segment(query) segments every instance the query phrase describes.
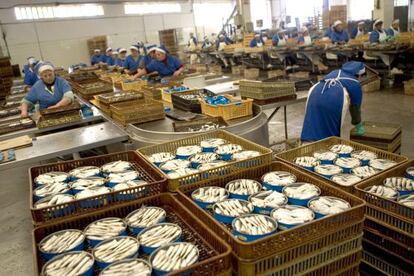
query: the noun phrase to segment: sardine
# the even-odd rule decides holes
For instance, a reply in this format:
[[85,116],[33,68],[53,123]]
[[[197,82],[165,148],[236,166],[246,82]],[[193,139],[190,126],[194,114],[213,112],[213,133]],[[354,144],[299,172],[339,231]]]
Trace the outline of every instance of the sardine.
[[175,241],[181,234],[182,230],[178,225],[170,223],[162,223],[149,227],[139,234],[137,238],[140,244],[149,247],[159,247]]
[[100,171],[100,170],[98,167],[94,166],[82,166],[84,167],[79,167],[75,169],[74,169],[69,172],[70,176],[77,178],[86,178],[93,177],[99,175]]
[[157,251],[153,253],[155,254],[151,257],[151,263],[153,267],[158,270],[169,272],[185,268],[195,263],[198,259],[199,255],[199,251],[196,245],[190,243],[184,242],[180,242],[167,245],[161,248]]
[[228,164],[227,162],[221,160],[217,160],[212,162],[202,164],[196,168],[200,171],[203,171],[208,170],[222,166]]
[[299,157],[295,158],[294,163],[300,166],[305,167],[313,167],[318,165],[319,163],[319,159],[318,161],[315,157],[307,156],[301,156],[303,157]]
[[369,162],[369,166],[370,166],[375,169],[380,171],[385,170],[394,166],[397,165],[397,162],[391,160],[385,159],[374,159]]
[[198,153],[192,156],[191,156],[190,160],[191,162],[202,163],[207,163],[218,160],[219,158],[219,156],[217,154],[213,153]]
[[204,148],[208,148],[217,147],[226,144],[227,142],[226,140],[219,138],[210,138],[212,139],[208,139],[201,141],[200,146]]
[[284,194],[274,191],[269,191],[271,190],[267,191],[262,191],[255,194],[250,197],[249,201],[255,206],[262,208],[277,208],[282,206],[286,204],[288,199],[287,198]]
[[335,160],[335,165],[336,165],[343,168],[352,168],[350,169],[357,167],[361,165],[361,163],[358,159],[354,158],[339,158]]
[[373,185],[373,186],[366,188],[366,191],[373,194],[389,199],[396,199],[398,195],[398,191],[396,189],[388,187],[381,185]]
[[276,230],[277,226],[274,220],[267,216],[259,214],[248,214],[250,215],[245,215],[237,218],[233,221],[232,225],[234,229],[241,233],[252,235],[262,235],[270,233]]
[[403,177],[389,177],[384,180],[383,184],[388,187],[396,189],[398,191],[413,191],[414,189],[414,181],[410,179]]
[[70,183],[70,187],[73,189],[78,190],[84,190],[89,188],[103,186],[105,183],[105,179],[100,177],[92,177],[88,178],[78,179]]
[[118,191],[126,189],[128,189],[141,186],[148,184],[146,181],[138,180],[131,180],[129,181],[117,184],[112,188],[114,192],[115,191]]
[[367,178],[378,173],[379,171],[369,166],[363,166],[359,167],[352,169],[352,174],[353,174],[361,178]]
[[361,151],[355,151],[351,153],[351,157],[356,158],[360,160],[370,160],[377,159],[377,154],[373,152],[364,150],[359,150]]
[[402,197],[398,199],[398,203],[402,204],[403,205],[407,206],[411,208],[414,208],[414,194],[412,194],[405,197]]
[[70,276],[81,275],[87,271],[92,267],[94,263],[94,259],[91,254],[90,254],[85,251],[77,251],[73,252],[70,252],[59,255],[54,258],[44,265],[43,270],[43,275],[48,276],[63,276],[61,275]]
[[125,220],[129,226],[143,228],[151,226],[158,223],[166,217],[166,211],[161,208],[157,207],[141,207],[141,208],[134,211],[129,214],[125,219]]
[[308,222],[314,219],[314,215],[313,211],[308,208],[302,206],[290,205],[286,205],[284,206],[274,210],[271,215],[276,221],[284,224],[293,225],[301,224],[307,222]]
[[68,251],[74,248],[83,242],[85,237],[82,231],[74,229],[65,230],[53,233],[44,238],[39,244],[40,251],[47,253],[60,253]]
[[61,183],[56,183],[49,185],[43,185],[37,188],[33,191],[34,195],[38,196],[39,197],[45,197],[53,195],[65,193],[70,190],[70,189],[67,183],[59,182]]
[[406,170],[406,174],[412,177],[414,177],[414,167],[408,167]]
[[34,181],[35,181],[36,185],[40,186],[41,185],[49,185],[57,183],[66,182],[69,178],[69,174],[68,174],[64,172],[49,172],[40,175],[36,177]]
[[260,183],[254,180],[246,179],[237,179],[239,180],[234,180],[226,184],[226,190],[227,190],[231,193],[241,195],[251,195],[261,190],[262,188]]
[[138,276],[151,276],[151,267],[145,260],[141,259],[127,259],[119,261],[113,263],[103,270],[98,276],[133,276],[131,275]]
[[199,201],[207,203],[213,203],[221,201],[227,198],[228,198],[228,192],[226,189],[219,187],[210,186],[206,187],[203,187],[196,190],[192,193],[192,198]]
[[161,164],[160,167],[161,169],[165,170],[172,171],[176,170],[190,167],[191,163],[190,161],[186,160],[178,159],[174,159]]
[[57,205],[70,202],[74,200],[74,198],[72,195],[66,194],[55,194],[57,195],[52,195],[41,199],[34,203],[34,208],[39,209],[44,208],[50,206]]
[[336,183],[343,186],[350,186],[354,185],[362,180],[362,178],[356,175],[350,174],[338,174],[333,176],[332,176],[331,180]]
[[280,186],[285,186],[296,182],[296,176],[288,172],[280,171],[276,171],[268,173],[267,173],[262,177],[262,181],[267,183],[271,185]]
[[335,153],[330,151],[324,150],[320,150],[313,153],[313,157],[314,157],[318,160],[327,160],[332,161],[334,160],[339,156]]
[[261,153],[257,151],[249,150],[244,151],[238,152],[233,154],[232,159],[236,161],[244,160],[247,159],[255,157],[260,156]]
[[176,151],[177,156],[178,155],[185,156],[189,156],[193,155],[197,153],[201,153],[202,152],[202,148],[200,146],[196,145],[189,145],[191,146],[186,146],[178,147]]
[[108,181],[106,182],[117,183],[121,183],[126,182],[131,180],[135,180],[140,178],[140,174],[136,171],[125,171],[127,172],[111,173],[109,174],[106,180]]
[[147,158],[153,163],[161,163],[169,161],[175,159],[175,155],[169,152],[159,152],[161,153],[157,153],[153,154]]
[[174,170],[167,174],[167,177],[171,179],[175,179],[181,177],[196,173],[199,171],[197,169],[189,168],[182,168],[180,169]]
[[233,154],[239,152],[243,150],[242,146],[235,144],[226,144],[218,146],[215,152],[218,154]]
[[106,240],[98,244],[93,250],[93,254],[95,259],[106,263],[110,263],[132,257],[134,255],[138,252],[139,245],[138,241],[134,238],[127,236],[123,236],[121,237],[117,237]]
[[131,163],[127,161],[122,161],[121,160],[112,162],[106,164],[101,167],[101,171],[104,173],[118,173],[127,171],[132,169],[133,168],[132,163]]
[[319,196],[320,192],[321,192],[319,188],[316,185],[307,183],[294,183],[296,184],[291,184],[287,186],[283,189],[283,193],[288,197],[290,198],[301,199],[307,199],[312,197]]
[[85,236],[89,239],[94,240],[103,240],[117,236],[126,230],[127,225],[122,219],[113,217],[109,217],[111,218],[106,218],[93,222],[86,227],[84,231]]
[[109,193],[113,190],[109,188],[102,186],[96,186],[98,187],[93,187],[83,190],[75,195],[76,200],[77,199],[81,199],[89,197],[96,196],[104,194]]
[[233,199],[227,199],[217,203],[213,206],[213,211],[218,214],[226,216],[235,217],[242,216],[240,215],[248,214],[252,212],[254,208],[252,204],[249,202],[243,200]]
[[331,146],[330,151],[335,152],[333,153],[343,154],[347,154],[351,153],[354,149],[352,146],[340,144],[336,144],[336,145]]
[[324,175],[331,176],[342,173],[342,168],[336,165],[327,164],[325,165],[319,165],[314,168],[316,173]]
[[351,205],[349,203],[342,199],[330,196],[322,196],[317,198],[310,201],[309,204],[309,208],[315,212],[318,213],[325,215],[336,214],[340,213],[346,210],[351,208]]

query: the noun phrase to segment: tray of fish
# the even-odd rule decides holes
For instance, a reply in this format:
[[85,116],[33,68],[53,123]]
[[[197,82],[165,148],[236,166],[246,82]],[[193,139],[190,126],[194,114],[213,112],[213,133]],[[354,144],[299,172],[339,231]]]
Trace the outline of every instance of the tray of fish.
[[308,208],[312,210],[315,214],[317,219],[327,215],[331,215],[336,214],[343,212],[348,209],[352,206],[346,201],[342,199],[330,196],[320,196],[309,201],[308,204]]
[[203,187],[198,189],[194,191],[193,192],[191,196],[193,200],[197,203],[197,205],[204,209],[211,209],[215,203],[222,201],[228,198],[229,196],[229,192],[225,189],[221,187],[209,186],[205,187]]
[[125,220],[128,225],[129,231],[135,234],[139,233],[146,228],[164,221],[166,216],[166,211],[161,208],[157,207],[143,207],[129,214],[125,219]]
[[340,174],[344,172],[342,168],[336,165],[332,165],[329,164],[325,165],[319,165],[314,168],[314,171],[320,175],[328,179],[335,175]]
[[85,251],[73,251],[75,252],[70,252],[59,255],[49,261],[44,265],[42,270],[41,275],[48,276],[76,275],[92,275],[93,271],[93,266],[95,261],[92,255]]
[[189,160],[191,162],[191,166],[196,169],[197,168],[202,164],[209,163],[210,163],[219,159],[219,158],[218,154],[213,153],[209,152],[204,152],[200,153],[197,153],[190,157]]
[[[402,163],[406,162],[407,158],[402,156],[371,147],[366,145],[347,140],[337,137],[331,137],[277,154],[276,159],[303,167],[308,169],[316,174],[330,179],[332,184],[350,193],[355,193],[355,185],[361,182],[374,177],[383,171],[388,170]],[[320,163],[319,167],[312,163],[310,157],[314,157]],[[334,165],[337,166],[343,171],[339,172],[338,168],[329,167]],[[354,175],[346,178],[344,174]],[[333,172],[324,169],[332,168]],[[322,172],[317,170],[322,168]]]
[[142,259],[126,259],[124,260],[116,261],[102,270],[99,276],[106,276],[125,275],[148,276],[152,275],[152,268],[150,264],[146,260]]
[[[202,183],[210,181],[215,178],[220,178],[237,171],[243,170],[247,168],[253,169],[256,167],[271,163],[271,150],[242,138],[223,130],[216,130],[206,133],[193,135],[189,137],[161,144],[145,147],[138,150],[139,153],[146,158],[160,170],[164,173],[168,180],[168,191],[176,191],[181,185],[189,185],[195,183]],[[217,162],[217,160],[212,160],[207,163],[200,163],[199,167],[191,169],[187,165],[179,172],[168,175],[169,171],[159,167],[163,163],[180,159],[189,161],[192,156],[201,153],[213,153],[219,156],[218,160],[226,162]],[[175,155],[175,159],[169,160],[162,160],[153,158],[160,154],[169,153]],[[247,151],[239,155],[237,160],[232,159],[233,154],[237,153],[243,151]]]
[[[326,233],[326,229],[333,231],[338,231],[356,223],[362,223],[364,216],[364,202],[359,198],[333,187],[329,180],[320,178],[294,166],[276,161],[269,166],[262,166],[253,170],[243,171],[228,177],[211,180],[203,185],[195,184],[180,187],[176,197],[196,216],[202,220],[209,228],[230,244],[235,255],[241,260],[248,260],[261,265],[278,255],[278,252],[285,252],[287,248],[292,248],[296,246],[302,246],[320,237]],[[271,218],[276,220],[279,231],[268,236],[261,238],[259,242],[253,241],[248,243],[242,242],[234,234],[231,225],[236,218],[255,213],[261,215],[267,215]],[[261,183],[265,187],[263,180],[270,184],[282,184],[284,194],[274,190],[261,190],[250,196],[249,201],[240,199],[224,198],[226,188],[229,182],[240,179],[238,176]],[[307,207],[308,201],[319,196],[330,196],[344,200],[350,204],[350,208],[346,209],[342,212],[322,217],[314,223],[315,213]],[[203,207],[194,195],[199,193],[201,188],[210,189],[212,187],[219,192],[222,187],[223,200],[215,203],[212,209]],[[301,202],[302,206],[295,205],[296,202]]]
[[226,184],[225,189],[229,192],[230,198],[233,198],[246,200],[252,195],[258,192],[262,189],[262,187],[260,183],[254,180],[246,179],[239,179],[231,181],[230,182]]
[[272,218],[268,216],[260,214],[249,214],[238,217],[234,219],[232,223],[233,233],[237,238],[243,241],[250,242],[267,236],[272,234],[276,232],[278,227],[277,222]]
[[123,152],[71,161],[43,165],[30,168],[30,182],[31,190],[30,203],[34,224],[41,223],[70,215],[85,213],[92,211],[96,208],[100,208],[158,193],[164,191],[166,179],[162,174],[140,155],[133,151]]
[[397,190],[398,191],[400,196],[402,196],[413,193],[414,191],[414,180],[404,177],[388,177],[383,181],[383,185]]
[[[33,239],[35,243],[34,252],[35,274],[51,268],[49,264],[63,258],[68,254],[75,254],[80,252],[92,260],[76,261],[76,265],[52,266],[64,274],[47,274],[51,275],[146,275],[171,273],[173,276],[177,273],[192,273],[203,275],[221,275],[231,270],[230,256],[231,252],[230,247],[209,230],[171,195],[164,193],[132,202],[98,211],[79,217],[69,218],[34,228]],[[146,220],[140,221],[146,225],[139,234],[131,231],[126,222],[131,215],[143,210],[143,214],[153,210],[162,210],[165,222],[159,223],[146,216]],[[57,254],[50,260],[46,259],[41,248],[45,247],[58,249],[51,252]],[[87,268],[87,274],[78,274],[73,272],[82,272]],[[89,261],[87,267],[83,262]]]
[[261,180],[262,182],[263,187],[264,187],[269,190],[274,190],[278,192],[282,192],[283,188],[287,185],[295,183],[297,179],[296,176],[291,173],[283,171],[277,171],[273,172],[270,172],[263,175]]

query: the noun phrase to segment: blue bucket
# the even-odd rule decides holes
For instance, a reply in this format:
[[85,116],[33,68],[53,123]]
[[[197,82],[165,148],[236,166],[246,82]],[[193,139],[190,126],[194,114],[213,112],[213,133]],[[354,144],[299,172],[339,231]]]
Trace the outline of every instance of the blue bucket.
[[[229,185],[233,182],[237,181],[238,180],[235,180],[228,182],[225,187],[225,189],[229,191],[229,196],[229,198],[234,199],[239,199],[247,201],[251,195],[243,195],[230,192],[228,188]],[[258,191],[261,191],[262,189],[262,187],[260,183],[256,181],[253,182],[259,186]]]
[[322,165],[334,164],[334,160],[325,160],[321,159],[320,162],[321,166]]
[[[191,196],[194,201],[200,208],[205,209],[212,209],[214,204],[217,202],[205,202],[198,200],[194,197],[194,194],[197,193],[198,190],[202,188],[200,188],[195,190],[194,190],[191,195]],[[228,191],[221,187],[211,186],[218,188],[223,189],[227,192],[226,193],[228,199],[229,195]],[[203,188],[207,188],[209,187],[205,187]]]
[[[77,245],[74,247],[62,252],[56,253],[46,252],[41,249],[40,246],[39,246],[39,250],[41,254],[41,256],[44,260],[48,261],[57,256],[68,252],[76,251],[80,251],[84,250],[84,243],[85,237],[83,236],[83,238],[81,242]],[[70,231],[77,232],[83,235],[83,234],[82,231],[75,229],[67,229],[59,231],[58,231],[51,234],[47,236],[40,241],[39,245],[42,244],[45,241],[50,238],[50,236],[58,234],[64,232]]]
[[226,161],[231,161],[232,159],[233,154],[219,154],[221,160]]
[[64,253],[57,256],[50,260],[43,266],[42,270],[41,275],[46,275],[45,273],[46,269],[49,264],[54,262],[54,261],[58,260],[63,257],[67,255],[77,254],[81,253],[83,254],[87,254],[93,261],[91,267],[87,269],[84,273],[78,275],[81,276],[92,276],[94,271],[94,266],[95,260],[93,256],[93,255],[88,252],[84,251],[72,251],[70,252]]
[[210,153],[214,153],[217,148],[218,147],[202,147],[202,152]]
[[[268,233],[261,235],[253,235],[240,232],[236,230],[234,226],[236,221],[236,218],[232,223],[232,234],[238,238],[240,240],[244,242],[250,242],[269,236],[277,232],[278,225],[276,221],[272,218],[269,217],[268,219],[272,221],[273,224],[274,222],[275,229],[272,231]],[[245,215],[241,217],[247,216],[251,216],[249,215]]]
[[402,191],[398,191],[400,196],[404,196],[409,195],[413,193],[414,193],[414,190],[400,190]]
[[[215,205],[219,203],[215,203],[213,206],[214,218],[220,222],[231,225],[232,221],[237,217],[228,216],[216,213],[214,210],[215,210]],[[235,199],[227,199],[230,200],[238,200],[244,202],[246,204],[252,204],[245,200]],[[254,208],[254,206],[253,206],[250,211],[250,213],[253,212]]]
[[286,188],[292,185],[296,185],[296,183],[284,187],[283,192],[288,198],[288,202],[292,205],[307,206],[307,205],[309,201],[310,200],[320,195],[321,193],[321,192],[320,188],[316,186],[318,188],[319,192],[318,194],[313,196],[309,198],[304,199],[292,198],[287,195],[285,191]]
[[[140,241],[140,236],[144,234],[146,232],[156,227],[158,227],[162,225],[170,225],[176,227],[177,227],[180,229],[180,233],[178,234],[176,238],[169,242],[167,243],[172,243],[181,241],[182,233],[182,229],[178,225],[171,223],[161,223],[149,227],[140,232],[137,237],[137,240]],[[156,247],[154,247],[146,246],[140,242],[140,251],[143,253],[148,255],[155,251],[158,248],[162,246]]]
[[[128,228],[130,232],[131,233],[137,235],[143,230],[147,228],[148,227],[144,227],[134,226],[128,224]],[[128,220],[129,217],[134,215],[135,213],[139,211],[139,209],[136,210],[130,213],[126,216],[125,221],[129,221]],[[155,224],[161,223],[165,221],[165,216],[164,216],[160,218]],[[145,208],[153,208],[162,209],[162,208],[151,206]]]
[[[292,207],[297,207],[304,208],[308,210],[312,213],[312,219],[308,221],[302,223],[292,224],[283,223],[283,222],[276,220],[278,224],[279,228],[279,229],[284,230],[290,229],[301,225],[305,223],[307,223],[314,220],[315,218],[315,214],[313,211],[306,207],[297,205]],[[273,218],[275,218],[274,213],[275,211],[276,213],[277,209],[274,209],[271,214],[270,216]]]
[[[138,242],[135,238],[127,236],[123,237],[116,237],[109,239],[107,239],[103,241],[96,245],[92,251],[93,256],[94,255],[97,266],[101,269],[103,269],[112,264],[107,262],[98,260],[95,256],[95,252],[99,246],[108,242],[111,242],[112,240],[121,239],[130,239],[136,241],[137,245],[137,251],[133,253],[129,256],[123,259],[137,258],[139,249],[140,246]],[[119,260],[118,260],[116,261],[121,261]]]
[[284,187],[285,186],[279,185],[273,185],[266,182],[262,182],[262,186],[269,190],[273,190],[278,192],[282,192],[282,191]]
[[192,156],[190,155],[178,155],[177,153],[176,158],[176,159],[187,160]]
[[101,271],[101,275],[112,267],[122,264],[127,263],[125,264],[129,263],[133,262],[133,263],[137,262],[141,262],[145,264],[149,269],[150,272],[149,275],[152,275],[152,268],[149,262],[143,259],[138,259],[132,258],[130,259],[126,259],[114,262]]
[[338,153],[338,155],[341,159],[341,157],[347,157],[345,158],[350,157],[351,157],[351,153]]

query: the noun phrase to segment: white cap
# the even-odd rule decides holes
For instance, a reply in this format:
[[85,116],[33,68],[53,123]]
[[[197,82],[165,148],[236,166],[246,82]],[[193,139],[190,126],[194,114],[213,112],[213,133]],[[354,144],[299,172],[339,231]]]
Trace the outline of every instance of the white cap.
[[109,46],[106,50],[106,52],[108,52],[112,51],[112,48],[110,47]]
[[102,51],[99,49],[94,49],[95,54],[96,53]]
[[128,51],[124,48],[120,48],[119,51],[119,53],[126,52]]
[[159,48],[155,47],[151,47],[147,52],[148,53],[150,53],[157,50]]
[[336,20],[333,25],[335,27],[339,25],[343,24],[342,21],[338,20]]
[[366,23],[364,21],[360,21],[359,23],[358,21],[358,25],[362,25]]
[[382,23],[383,23],[383,20],[382,19],[377,19],[373,24],[373,26],[374,28],[377,24]]
[[36,59],[34,57],[30,57],[28,60],[28,63],[31,65],[35,63],[36,63]]
[[150,50],[151,51],[153,49],[158,52],[160,52],[166,54],[166,51],[163,49],[159,47],[155,47]]
[[363,75],[364,74],[366,70],[365,69],[365,65],[364,68],[359,71],[358,74],[359,75]]
[[137,47],[133,45],[129,47],[130,50],[134,50],[139,51],[138,47]]
[[53,71],[54,69],[52,65],[48,64],[44,64],[40,66],[38,72],[40,74],[44,71],[48,70],[52,70]]
[[118,55],[119,53],[116,51],[112,51],[113,56],[114,55]]
[[392,23],[393,24],[399,24],[400,22],[400,20],[399,19],[395,19]]

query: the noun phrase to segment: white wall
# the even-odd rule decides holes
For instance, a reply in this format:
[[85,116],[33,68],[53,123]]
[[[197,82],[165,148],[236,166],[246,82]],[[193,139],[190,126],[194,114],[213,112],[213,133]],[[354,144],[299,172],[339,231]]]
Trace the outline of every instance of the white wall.
[[[191,4],[182,3],[182,12],[178,14],[162,14],[142,16],[128,16],[124,14],[123,3],[104,5],[105,17],[51,20],[27,22],[17,21],[14,14],[14,9],[0,9],[0,16],[1,28],[5,34],[13,64],[17,63],[22,66],[26,62],[26,58],[32,55],[65,67],[80,62],[89,62],[86,39],[99,35],[107,35],[109,44],[113,48],[122,47],[126,48],[138,41],[143,41],[149,43],[159,43],[158,36],[158,30],[174,28],[182,28],[184,41],[188,39],[188,33],[194,31],[195,26]],[[1,45],[3,54],[7,54],[2,42]]]

